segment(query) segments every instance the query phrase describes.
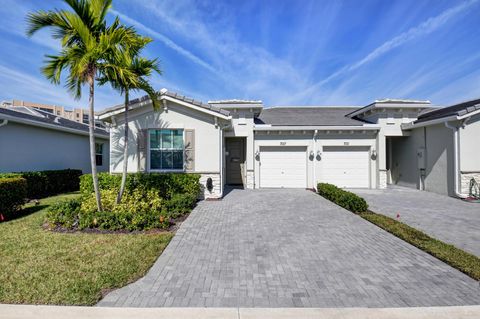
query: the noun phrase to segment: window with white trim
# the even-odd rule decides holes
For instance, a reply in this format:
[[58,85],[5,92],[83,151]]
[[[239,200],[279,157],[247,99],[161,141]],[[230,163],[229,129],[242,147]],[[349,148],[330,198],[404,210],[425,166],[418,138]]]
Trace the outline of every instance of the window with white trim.
[[95,152],[96,166],[102,166],[103,164],[103,144],[101,143],[96,143],[95,146]]
[[150,170],[183,170],[184,166],[184,148],[183,129],[155,129],[153,130],[149,130],[150,162]]

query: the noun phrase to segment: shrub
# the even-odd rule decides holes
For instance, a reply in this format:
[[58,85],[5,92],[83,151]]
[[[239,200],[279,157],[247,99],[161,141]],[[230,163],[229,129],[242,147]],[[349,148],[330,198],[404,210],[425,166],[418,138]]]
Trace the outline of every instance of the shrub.
[[82,170],[67,169],[62,170],[51,170],[31,172],[24,172],[0,174],[0,179],[12,177],[23,177],[27,182],[27,197],[31,199],[36,198],[41,198],[62,193],[70,192],[79,190],[80,181],[80,177],[82,174]]
[[195,205],[197,200],[196,196],[192,194],[187,193],[185,194],[177,194],[173,195],[171,199],[167,200],[165,203],[165,207],[167,211],[172,218],[177,218],[190,212]]
[[116,189],[109,190],[101,190],[102,201],[104,212],[97,212],[95,196],[93,193],[88,196],[84,196],[81,203],[78,201],[72,200],[57,204],[48,211],[47,220],[51,225],[63,227],[69,229],[97,229],[114,231],[123,230],[133,231],[136,230],[147,230],[156,228],[167,229],[171,224],[170,215],[165,208],[163,199],[159,197],[157,192],[153,190],[145,191],[141,189],[137,189],[129,193],[126,193],[119,205],[115,204],[117,193]]
[[0,214],[8,215],[20,209],[25,200],[27,193],[27,182],[24,178],[20,177],[9,177],[0,179]]
[[346,209],[353,212],[364,212],[368,210],[368,206],[365,200],[357,195],[339,188],[334,185],[326,183],[319,183],[317,186],[318,193],[322,196],[329,200]]
[[56,225],[61,226],[68,229],[72,229],[78,226],[79,218],[78,219],[81,203],[79,199],[69,199],[56,203],[49,207],[47,214],[47,219],[52,225]]
[[[148,190],[152,189],[158,192],[159,196],[166,199],[170,199],[175,194],[189,194],[198,196],[200,189],[200,185],[199,181],[200,177],[198,174],[168,173],[132,173],[127,175],[126,186],[126,194],[138,188],[142,188]],[[119,189],[121,181],[121,175],[119,174],[99,173],[98,176],[100,189],[104,190]],[[80,190],[83,195],[89,195],[94,191],[91,174],[86,174],[80,177]]]

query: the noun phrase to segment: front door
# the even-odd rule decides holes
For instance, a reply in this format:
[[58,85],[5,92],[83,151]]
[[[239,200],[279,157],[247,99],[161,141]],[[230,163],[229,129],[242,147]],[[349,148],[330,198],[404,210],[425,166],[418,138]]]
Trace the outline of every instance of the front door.
[[226,138],[226,183],[232,185],[243,185],[242,171],[242,167],[245,162],[245,138]]

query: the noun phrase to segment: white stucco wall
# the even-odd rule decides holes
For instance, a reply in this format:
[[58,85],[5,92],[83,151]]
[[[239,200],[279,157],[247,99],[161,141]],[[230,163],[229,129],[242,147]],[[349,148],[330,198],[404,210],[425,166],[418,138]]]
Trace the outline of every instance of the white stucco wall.
[[254,188],[254,178],[253,180],[254,172],[254,133],[253,129],[254,125],[254,113],[244,110],[240,110],[237,112],[230,110],[232,117],[231,124],[230,128],[225,130],[224,135],[225,138],[232,137],[245,137],[246,146],[245,158],[246,162],[245,173],[246,182],[245,188]]
[[410,131],[410,136],[396,138],[392,140],[392,177],[394,184],[420,189],[421,187],[417,153],[420,148],[425,148],[425,169],[424,186],[425,190],[445,195],[454,195],[454,189],[453,136],[453,132],[443,124],[440,124],[417,128]]
[[[285,147],[292,146],[302,146],[306,147],[307,156],[311,151],[315,154],[314,158],[308,157],[307,164],[307,188],[316,188],[317,183],[322,181],[322,163],[321,158],[316,158],[317,151],[323,152],[323,147],[332,146],[339,146],[344,147],[345,145],[354,147],[359,146],[368,147],[370,151],[376,148],[376,140],[377,134],[373,131],[367,131],[367,133],[353,133],[348,132],[341,134],[327,133],[319,130],[315,143],[313,137],[314,131],[298,132],[287,132],[280,134],[273,132],[269,134],[265,132],[257,132],[255,135],[255,152],[264,146],[281,146]],[[377,160],[370,159],[370,187],[375,189],[378,185],[377,180],[378,179]],[[255,160],[255,174],[254,178],[255,182],[255,187],[258,188],[260,184],[260,169],[259,160]]]
[[[83,173],[90,173],[91,169],[90,163],[89,140],[87,135],[80,135],[28,125],[13,122],[9,121],[7,125],[0,127],[0,172],[34,171],[62,169],[81,169]],[[97,142],[103,143],[103,166],[97,166],[98,171],[108,171],[109,155],[109,147],[108,138],[102,139],[97,138]]]
[[445,195],[454,195],[454,163],[453,136],[453,132],[443,124],[439,124],[435,125],[427,126],[426,133],[427,167],[425,181],[425,190]]
[[[210,192],[205,191],[205,197],[220,197],[222,188],[221,184],[221,162],[222,147],[220,126],[216,127],[215,124],[214,116],[171,102],[168,102],[166,111],[163,106],[160,111],[154,111],[152,106],[150,105],[134,110],[129,113],[129,126],[130,132],[128,146],[128,163],[127,172],[138,172],[137,141],[137,135],[139,130],[144,129],[160,129],[164,128],[175,129],[195,129],[195,157],[194,172],[202,175],[201,182],[204,184],[209,176],[214,182],[214,191]],[[123,162],[123,144],[124,128],[123,113],[116,118],[117,125],[110,130],[110,144],[111,150],[110,173],[121,173]],[[147,151],[147,170],[149,170],[149,151]],[[224,125],[227,123],[219,119],[219,125]]]
[[470,120],[465,127],[459,129],[459,137],[460,159],[460,171],[465,172],[480,173],[480,115],[477,115]]

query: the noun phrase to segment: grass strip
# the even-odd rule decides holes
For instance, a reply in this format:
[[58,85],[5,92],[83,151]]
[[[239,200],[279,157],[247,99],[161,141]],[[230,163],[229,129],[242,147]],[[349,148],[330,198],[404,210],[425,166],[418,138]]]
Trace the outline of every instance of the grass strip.
[[67,194],[42,199],[38,205],[28,205],[16,220],[0,223],[0,303],[25,304],[95,305],[105,292],[121,287],[143,276],[166,247],[173,235],[169,232],[155,233],[120,234],[76,233],[61,233],[44,230],[42,226],[49,206],[59,200],[78,197],[80,194]]
[[479,258],[456,247],[431,237],[424,233],[414,228],[392,218],[379,214],[371,212],[358,213],[359,216],[383,229],[401,239],[439,259],[469,276],[474,279],[480,280],[480,258]]

